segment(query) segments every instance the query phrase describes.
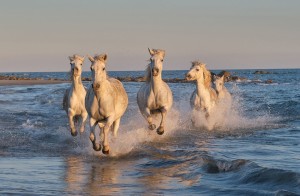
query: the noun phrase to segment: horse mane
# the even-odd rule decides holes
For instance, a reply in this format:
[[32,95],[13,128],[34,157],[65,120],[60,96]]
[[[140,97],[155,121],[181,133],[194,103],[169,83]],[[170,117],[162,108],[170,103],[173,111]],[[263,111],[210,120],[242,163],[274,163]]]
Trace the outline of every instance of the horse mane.
[[[146,82],[150,82],[151,78],[151,72],[150,63],[146,66],[144,78],[146,79]],[[165,56],[165,50],[159,49],[153,49],[150,51],[154,52],[150,55],[155,56],[153,55],[158,55],[164,58]]]
[[203,67],[204,79],[204,86],[207,88],[211,88],[211,73],[208,69],[207,71],[206,64],[200,61],[193,61],[192,63],[192,67],[197,66],[197,65],[201,67],[202,69]]
[[70,61],[79,60],[83,62],[84,61],[84,57],[82,57],[76,54],[74,54],[74,55],[69,57]]
[[[106,66],[107,54],[95,54],[93,58],[95,61],[102,61]],[[110,78],[106,70],[105,71],[107,80]]]
[[152,55],[161,55],[164,59],[165,55],[165,50],[159,49],[153,49],[151,50],[155,53]]
[[94,60],[103,61],[101,62],[106,62],[106,56],[108,55],[104,54],[97,54],[94,56]]
[[146,80],[146,82],[150,82],[151,78],[151,73],[150,62],[146,67],[145,71],[145,75],[144,76]]

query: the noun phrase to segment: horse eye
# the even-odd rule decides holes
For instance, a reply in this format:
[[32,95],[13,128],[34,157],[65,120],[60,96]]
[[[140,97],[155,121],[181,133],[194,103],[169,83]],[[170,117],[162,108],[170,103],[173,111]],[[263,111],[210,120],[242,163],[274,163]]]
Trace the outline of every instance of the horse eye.
[[200,69],[196,69],[196,71],[200,71]]
[[163,59],[161,59],[161,62],[163,62]]
[[82,62],[80,65],[82,66]]
[[105,68],[105,66],[103,69],[104,72]]

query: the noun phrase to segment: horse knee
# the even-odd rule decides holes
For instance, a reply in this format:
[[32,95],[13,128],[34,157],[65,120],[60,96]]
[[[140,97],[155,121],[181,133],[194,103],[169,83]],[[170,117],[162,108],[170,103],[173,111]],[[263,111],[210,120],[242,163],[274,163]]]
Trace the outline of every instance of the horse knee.
[[84,123],[80,128],[80,133],[83,133],[85,128],[84,125]]
[[95,141],[95,137],[94,133],[90,133],[90,136],[89,137],[91,142],[94,142]]

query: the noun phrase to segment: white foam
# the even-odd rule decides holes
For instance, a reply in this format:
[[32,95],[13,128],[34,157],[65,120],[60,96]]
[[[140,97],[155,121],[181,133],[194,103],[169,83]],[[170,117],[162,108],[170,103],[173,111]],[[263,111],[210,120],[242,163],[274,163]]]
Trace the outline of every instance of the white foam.
[[35,121],[33,122],[29,119],[27,119],[26,122],[22,123],[22,125],[21,126],[26,129],[32,129],[36,127],[42,126],[43,124],[43,123],[39,121]]

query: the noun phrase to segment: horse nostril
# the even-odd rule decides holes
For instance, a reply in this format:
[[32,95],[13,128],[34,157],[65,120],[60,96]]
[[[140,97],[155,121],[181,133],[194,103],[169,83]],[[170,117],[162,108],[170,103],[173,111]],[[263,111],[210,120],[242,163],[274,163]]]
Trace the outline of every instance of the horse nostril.
[[186,78],[190,78],[191,77],[190,74],[186,74]]
[[153,68],[152,71],[154,73],[158,73],[159,71],[159,69],[157,68]]
[[98,83],[94,84],[93,85],[94,90],[95,89],[99,89],[100,88],[100,84]]

